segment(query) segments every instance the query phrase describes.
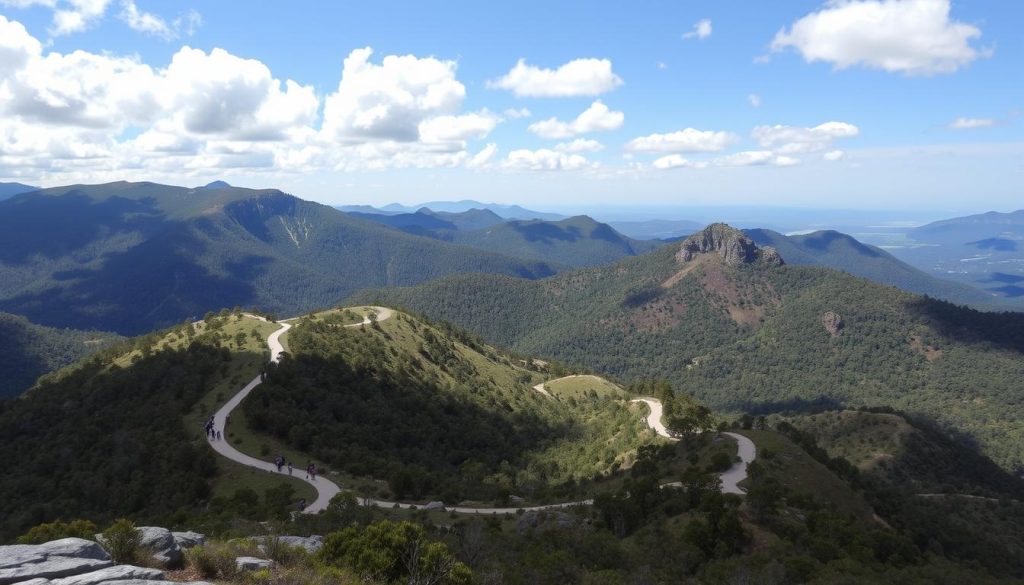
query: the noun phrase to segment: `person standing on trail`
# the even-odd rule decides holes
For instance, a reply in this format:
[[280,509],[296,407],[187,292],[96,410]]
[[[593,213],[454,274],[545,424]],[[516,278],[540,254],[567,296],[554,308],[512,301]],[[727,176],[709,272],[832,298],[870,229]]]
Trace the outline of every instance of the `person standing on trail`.
[[311,477],[311,480],[314,481],[316,480],[317,468],[315,464],[311,464],[311,469],[310,473]]
[[289,476],[291,476],[293,471],[293,467],[291,462],[289,460],[287,463],[287,467]]

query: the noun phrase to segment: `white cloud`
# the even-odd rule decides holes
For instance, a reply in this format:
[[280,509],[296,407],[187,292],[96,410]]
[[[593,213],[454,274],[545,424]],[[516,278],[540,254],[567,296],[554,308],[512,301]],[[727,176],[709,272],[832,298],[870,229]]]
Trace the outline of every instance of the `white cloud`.
[[833,162],[841,160],[845,157],[845,152],[841,150],[833,150],[823,154],[823,159],[827,161]]
[[626,151],[637,152],[672,152],[676,153],[715,152],[723,150],[738,140],[734,134],[723,131],[703,131],[692,128],[664,134],[652,134],[647,136],[634,138],[625,145]]
[[760,151],[744,151],[720,157],[713,161],[716,166],[748,166],[765,165],[769,164],[774,160],[775,156],[773,152],[766,150]]
[[119,16],[131,29],[141,32],[161,37],[167,40],[173,39],[177,36],[176,32],[160,17],[154,14],[139,10],[134,0],[122,0],[122,10]]
[[570,142],[560,143],[555,146],[556,151],[569,153],[592,152],[597,152],[604,149],[604,145],[595,140],[578,138]]
[[704,168],[709,165],[706,161],[695,162],[687,159],[678,154],[671,154],[659,158],[653,161],[652,165],[655,169],[664,170],[669,170],[679,168]]
[[980,57],[987,56],[991,51],[977,49],[969,43],[982,35],[978,27],[950,19],[950,0],[829,0],[820,11],[811,13],[793,23],[788,30],[780,30],[772,40],[771,49],[774,53],[791,47],[800,52],[807,62],[824,61],[830,63],[838,70],[857,65],[910,75],[926,75],[951,73]]
[[174,55],[170,65],[163,74],[164,101],[174,112],[173,117],[180,129],[190,134],[215,136],[233,140],[280,140],[292,129],[311,125],[316,116],[319,101],[312,86],[303,86],[289,79],[283,84],[273,77],[268,67],[258,60],[240,58],[221,49],[215,49],[208,53],[185,46]]
[[522,149],[511,151],[503,163],[504,167],[512,169],[554,171],[561,170],[566,171],[579,170],[595,166],[582,156],[578,154],[563,153],[548,149],[540,149],[535,151]]
[[828,149],[836,139],[854,137],[859,134],[859,129],[852,124],[832,121],[810,128],[782,125],[764,126],[758,126],[753,129],[752,135],[762,147],[771,149],[781,154],[816,152]]
[[712,32],[712,24],[710,19],[702,19],[696,23],[691,31],[683,34],[682,37],[685,39],[695,38],[702,40],[711,36]]
[[0,0],[0,4],[16,8],[24,8],[39,6],[53,10],[52,21],[48,31],[52,36],[61,36],[79,32],[86,29],[103,16],[112,0]]
[[463,142],[470,139],[477,139],[486,137],[500,121],[497,116],[487,111],[487,109],[477,113],[471,113],[460,115],[448,115],[431,118],[420,123],[418,128],[420,139],[427,143],[440,143]]
[[540,68],[526,63],[525,59],[520,59],[508,73],[499,79],[486,82],[488,88],[509,90],[519,97],[556,97],[595,96],[612,90],[624,84],[622,79],[613,72],[611,60],[606,59],[585,58],[573,60],[554,70]]
[[657,69],[661,70],[665,70],[669,67],[668,66],[665,62],[661,61],[657,61],[656,64]]
[[748,94],[747,99],[748,103],[754,108],[758,108],[762,105],[762,100],[760,96],[756,93]]
[[490,161],[498,151],[498,146],[494,143],[488,143],[485,147],[466,162],[467,167],[474,169],[486,168],[490,166]]
[[614,130],[620,128],[624,121],[624,113],[620,111],[612,111],[599,100],[594,102],[571,122],[563,122],[554,117],[531,124],[528,129],[538,136],[549,139],[561,139],[592,132]]
[[978,128],[991,127],[995,125],[996,121],[991,118],[973,118],[959,117],[947,126],[952,129],[974,129]]
[[506,109],[503,113],[506,119],[518,119],[527,118],[531,116],[532,114],[530,110],[524,107],[525,108],[513,109],[515,108]]
[[801,161],[795,158],[783,155],[779,155],[774,158],[773,165],[783,167],[799,165]]
[[420,58],[413,55],[397,56],[393,55],[385,56],[380,65],[369,62],[373,50],[367,47],[352,51],[344,61],[342,76],[337,90],[326,98],[323,116],[323,134],[327,139],[350,143],[368,140],[392,140],[402,142],[415,142],[420,138],[419,125],[432,117],[456,113],[465,95],[465,86],[455,78],[456,66],[455,61],[442,61],[432,57]]

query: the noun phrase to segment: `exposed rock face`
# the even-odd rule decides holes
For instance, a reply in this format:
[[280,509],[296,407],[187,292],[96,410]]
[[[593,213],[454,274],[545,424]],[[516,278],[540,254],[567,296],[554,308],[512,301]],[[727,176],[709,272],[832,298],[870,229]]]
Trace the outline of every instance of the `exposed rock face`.
[[824,327],[832,337],[837,337],[844,326],[844,322],[839,314],[831,311],[827,311],[822,316],[821,320]]
[[197,546],[201,546],[205,544],[205,535],[190,531],[185,532],[172,532],[173,539],[180,549],[189,549]]
[[681,245],[676,257],[678,262],[688,262],[700,254],[716,253],[721,256],[727,265],[736,266],[758,262],[778,266],[784,264],[783,260],[776,250],[770,247],[759,248],[753,241],[740,231],[724,223],[715,223],[688,237]]
[[157,569],[145,568],[128,565],[119,565],[79,575],[62,578],[51,581],[52,585],[97,585],[112,581],[135,580],[151,581],[156,580],[164,580],[165,576],[163,572]]
[[[135,529],[140,535],[140,547],[152,552],[152,559],[163,567],[175,567],[182,561],[183,556],[182,549],[178,544],[174,536],[168,529],[160,527],[142,526]],[[96,534],[95,538],[100,544],[104,544],[103,534]]]
[[97,543],[79,538],[66,538],[39,545],[22,545],[0,546],[0,585],[4,585],[37,579],[53,579],[77,575],[111,567],[113,563],[108,553]]

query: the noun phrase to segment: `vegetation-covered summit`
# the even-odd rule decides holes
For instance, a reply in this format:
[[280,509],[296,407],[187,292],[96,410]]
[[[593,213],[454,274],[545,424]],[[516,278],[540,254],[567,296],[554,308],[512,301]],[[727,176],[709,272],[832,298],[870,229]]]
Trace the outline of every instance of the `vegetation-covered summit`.
[[666,377],[718,410],[763,413],[798,410],[808,405],[889,406],[928,417],[969,436],[1008,470],[1024,463],[1019,383],[1024,361],[1024,316],[1016,313],[983,313],[907,293],[829,269],[762,263],[729,265],[717,254],[695,254],[688,262],[679,259],[680,244],[610,266],[569,272],[535,282],[499,276],[469,275],[443,279],[412,288],[398,288],[361,294],[358,299],[405,306],[436,318],[451,320],[500,345],[585,366],[626,381],[652,377]]

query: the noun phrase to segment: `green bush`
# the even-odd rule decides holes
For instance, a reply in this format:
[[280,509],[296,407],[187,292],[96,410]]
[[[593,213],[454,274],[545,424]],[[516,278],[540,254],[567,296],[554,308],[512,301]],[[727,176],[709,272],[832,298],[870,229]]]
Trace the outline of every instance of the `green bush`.
[[218,577],[218,565],[214,556],[206,546],[197,546],[185,551],[185,556],[186,564],[198,572],[203,578],[212,579]]
[[31,528],[28,532],[17,539],[18,544],[39,544],[65,538],[74,537],[92,540],[98,529],[93,522],[85,520],[75,520],[68,523],[59,520],[55,522],[41,524]]
[[117,564],[132,564],[140,557],[141,535],[132,521],[127,519],[118,519],[102,533],[103,544]]

